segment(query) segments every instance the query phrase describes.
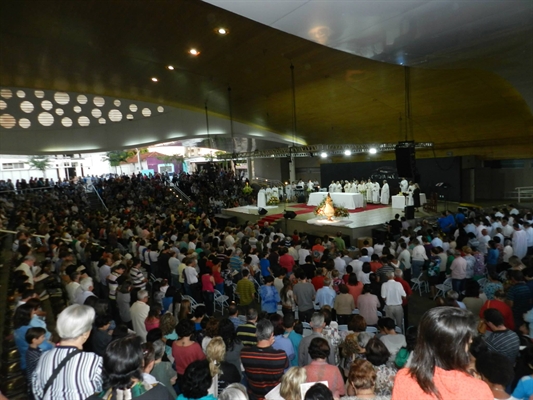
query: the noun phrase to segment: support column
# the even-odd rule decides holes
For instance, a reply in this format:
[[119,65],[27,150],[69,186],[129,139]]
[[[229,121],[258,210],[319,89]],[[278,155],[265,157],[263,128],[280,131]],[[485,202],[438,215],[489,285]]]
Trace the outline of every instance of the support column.
[[295,170],[296,170],[295,166],[295,162],[296,158],[292,156],[291,157],[289,165],[289,173],[290,181],[289,183],[295,182],[296,180],[296,174]]
[[255,168],[254,161],[250,156],[247,160],[248,179],[251,181],[255,178]]

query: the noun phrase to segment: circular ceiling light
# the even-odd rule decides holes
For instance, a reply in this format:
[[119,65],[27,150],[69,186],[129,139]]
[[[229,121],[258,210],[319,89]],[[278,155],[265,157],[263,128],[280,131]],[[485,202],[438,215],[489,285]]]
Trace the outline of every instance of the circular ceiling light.
[[18,122],[20,127],[21,127],[25,129],[29,128],[31,125],[31,121],[29,119],[25,118],[21,118]]
[[135,117],[131,114],[127,114],[126,118],[129,120],[133,120],[134,118]]
[[167,68],[169,70],[174,70],[175,69],[174,66],[170,65],[168,65]]
[[3,109],[7,108],[7,103],[5,101],[1,100],[0,101],[0,110],[5,110]]
[[79,113],[82,111],[81,107],[79,106],[74,106],[73,108],[74,112]]
[[35,93],[35,97],[40,98],[44,98],[45,93],[43,92],[45,91],[39,90],[35,90],[34,95]]
[[62,116],[64,114],[64,110],[60,108],[57,108],[55,111],[58,116]]
[[97,121],[101,124],[106,124],[106,120],[105,118],[101,118]]
[[151,115],[151,110],[148,108],[144,108],[142,111],[142,115],[146,117],[150,117]]
[[89,126],[90,125],[90,121],[88,117],[84,116],[80,116],[78,119],[78,124],[83,127]]
[[350,156],[351,154],[351,150],[345,150],[344,154],[347,156]]
[[21,98],[25,98],[26,97],[26,93],[22,90],[18,90],[16,93],[17,97]]
[[93,102],[97,107],[101,107],[104,106],[105,102],[105,99],[102,97],[96,96],[98,97],[94,97]]
[[132,112],[136,112],[138,109],[137,105],[133,104],[130,104],[129,109]]
[[158,82],[158,78],[154,77],[151,78],[152,82]]
[[78,103],[84,105],[82,104],[86,104],[88,100],[87,97],[88,96],[82,95],[78,95],[77,98]]
[[69,103],[70,99],[70,97],[68,93],[62,92],[57,92],[54,94],[54,98],[55,102],[61,105],[65,105]]
[[92,116],[97,119],[101,117],[102,115],[102,111],[100,109],[96,108],[91,111]]
[[116,107],[120,107],[121,103],[121,101],[117,99],[115,101],[114,99],[114,104]]
[[0,115],[0,126],[7,129],[10,129],[16,125],[16,121],[14,117],[12,115],[8,114],[4,114]]
[[33,112],[34,108],[34,106],[31,102],[26,100],[27,101],[23,101],[20,106],[21,110],[26,113],[30,113]]
[[323,158],[327,158],[327,153],[325,152],[321,152],[320,157]]
[[189,55],[190,54],[194,56],[196,56],[200,54],[200,53],[197,49],[193,48],[192,47],[189,51]]
[[0,92],[0,96],[6,99],[10,99],[12,97],[12,93],[11,90],[7,89],[1,89]]
[[61,122],[64,127],[71,127],[73,123],[71,118],[67,117],[64,117]]
[[119,122],[121,121],[123,116],[121,112],[119,110],[113,109],[114,110],[110,110],[108,114],[109,119],[113,122]]
[[226,29],[221,27],[217,29],[217,33],[221,35],[225,35],[229,33],[230,32]]
[[377,153],[377,149],[375,148],[370,148],[368,152],[370,153],[368,154],[375,154]]
[[164,108],[162,106],[158,106],[157,109],[157,111],[161,113],[164,112]]
[[50,126],[54,123],[54,119],[53,115],[47,112],[41,112],[38,116],[38,120],[41,125],[46,126]]
[[45,100],[41,102],[41,107],[45,110],[51,110],[53,108],[53,104],[48,100]]

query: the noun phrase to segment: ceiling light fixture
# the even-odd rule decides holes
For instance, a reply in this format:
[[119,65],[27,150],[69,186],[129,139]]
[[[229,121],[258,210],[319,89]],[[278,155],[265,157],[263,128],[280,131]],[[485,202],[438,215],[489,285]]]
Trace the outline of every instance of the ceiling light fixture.
[[217,33],[219,33],[221,35],[225,35],[229,33],[227,29],[223,28],[219,28],[218,30],[217,28]]
[[347,156],[350,156],[351,154],[351,150],[345,150],[344,154]]
[[158,82],[158,78],[154,77],[153,77],[150,79],[154,82]]
[[321,158],[327,158],[327,153],[325,152],[323,152],[320,154]]
[[172,65],[168,65],[167,68],[169,70],[174,70],[174,67]]
[[189,50],[189,54],[194,55],[192,56],[196,56],[200,54],[200,53],[197,49],[193,48]]
[[376,148],[371,148],[368,150],[369,154],[376,154],[377,152]]

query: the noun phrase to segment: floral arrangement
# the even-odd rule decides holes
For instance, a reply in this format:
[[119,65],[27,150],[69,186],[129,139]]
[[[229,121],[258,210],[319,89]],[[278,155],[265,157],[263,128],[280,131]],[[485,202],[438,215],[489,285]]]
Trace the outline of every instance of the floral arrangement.
[[[334,211],[334,216],[339,218],[344,217],[349,217],[349,213],[347,209],[345,207],[337,206],[336,207],[333,203]],[[327,200],[327,197],[321,201],[321,203],[315,208],[314,213],[316,215],[324,215],[323,211],[325,204]]]
[[266,205],[278,205],[280,202],[279,198],[275,196],[271,196],[267,201]]
[[243,194],[248,195],[252,194],[253,192],[253,188],[248,185],[246,185],[242,190]]

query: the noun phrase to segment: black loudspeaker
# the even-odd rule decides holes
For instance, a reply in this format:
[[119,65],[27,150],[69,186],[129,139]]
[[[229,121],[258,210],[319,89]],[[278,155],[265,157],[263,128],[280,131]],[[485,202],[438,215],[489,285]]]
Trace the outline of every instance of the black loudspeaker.
[[259,208],[258,210],[258,214],[261,215],[266,215],[268,212],[269,211],[263,208]]
[[404,213],[405,211],[405,217],[407,220],[414,219],[415,217],[415,207],[413,206],[405,206]]
[[415,176],[416,170],[415,147],[396,147],[395,151],[396,157],[396,162],[397,172],[399,177],[414,178]]
[[283,215],[285,219],[293,219],[298,215],[293,211],[285,211]]

